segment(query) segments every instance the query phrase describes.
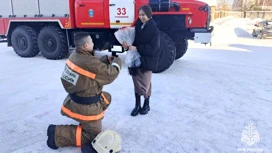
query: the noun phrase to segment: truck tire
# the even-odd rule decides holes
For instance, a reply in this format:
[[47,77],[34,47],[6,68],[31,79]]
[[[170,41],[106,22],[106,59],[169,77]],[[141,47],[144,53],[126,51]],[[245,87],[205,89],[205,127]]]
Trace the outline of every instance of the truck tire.
[[11,43],[15,53],[22,57],[32,57],[36,56],[39,52],[39,50],[37,42],[37,34],[34,29],[28,26],[19,26],[12,32],[11,39]]
[[45,58],[54,60],[61,59],[67,56],[68,52],[68,45],[66,35],[63,31],[63,30],[58,27],[54,26],[47,26],[43,28],[42,28],[39,34],[38,39],[38,45],[41,52],[41,53]]
[[164,71],[168,69],[173,63],[175,59],[176,55],[176,48],[174,43],[170,37],[165,33],[164,32],[160,32],[160,45],[161,53],[159,58],[159,62],[156,70],[152,72],[157,73],[159,73]]
[[182,40],[181,40],[175,43],[176,49],[176,55],[175,59],[178,59],[182,57],[186,52],[188,48],[188,40],[184,39]]

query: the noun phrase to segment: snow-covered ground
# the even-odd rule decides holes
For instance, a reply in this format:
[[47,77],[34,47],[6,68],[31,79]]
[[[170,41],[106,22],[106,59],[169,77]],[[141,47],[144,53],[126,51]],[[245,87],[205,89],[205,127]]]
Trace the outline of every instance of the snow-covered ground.
[[[188,51],[183,58],[176,60],[168,70],[159,74],[153,74],[153,94],[151,98],[151,111],[145,116],[130,117],[130,113],[134,106],[134,93],[132,80],[128,73],[125,64],[119,76],[112,84],[105,86],[104,90],[112,93],[113,101],[106,113],[103,123],[103,130],[110,129],[117,131],[122,137],[122,153],[228,153],[257,150],[267,153],[272,153],[272,62],[272,39],[260,39],[251,37],[251,29],[255,21],[248,19],[239,19],[229,18],[225,21],[215,22],[215,32],[212,46],[196,44],[190,42]],[[66,94],[62,86],[60,79],[66,60],[48,60],[40,56],[32,58],[21,58],[14,53],[12,48],[8,48],[5,44],[0,44],[0,127],[0,153],[56,153],[60,152],[71,153],[81,153],[80,149],[75,147],[60,148],[56,150],[49,149],[46,144],[46,132],[48,124],[76,124],[78,123],[61,115],[60,110]],[[242,137],[249,138],[247,142],[243,141]],[[119,56],[124,60],[125,54]]]

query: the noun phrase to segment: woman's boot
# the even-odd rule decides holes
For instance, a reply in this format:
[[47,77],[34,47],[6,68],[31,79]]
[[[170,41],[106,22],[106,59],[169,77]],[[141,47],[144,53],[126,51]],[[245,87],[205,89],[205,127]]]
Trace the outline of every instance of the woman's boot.
[[141,105],[140,94],[139,96],[136,92],[135,95],[136,102],[135,103],[135,107],[131,113],[131,116],[137,116],[141,109]]
[[148,113],[148,111],[150,111],[149,101],[149,97],[145,99],[143,107],[140,112],[141,115],[144,115]]

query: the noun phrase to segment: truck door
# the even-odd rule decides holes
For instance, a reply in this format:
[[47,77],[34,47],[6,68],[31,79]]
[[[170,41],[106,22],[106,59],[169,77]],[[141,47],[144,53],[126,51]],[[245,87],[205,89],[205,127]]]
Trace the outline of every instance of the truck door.
[[75,10],[76,22],[76,26],[80,28],[100,28],[105,26],[104,17],[104,0],[76,0],[75,3]]
[[120,28],[124,26],[130,26],[134,22],[135,4],[135,0],[109,0],[109,7],[110,27],[113,28]]

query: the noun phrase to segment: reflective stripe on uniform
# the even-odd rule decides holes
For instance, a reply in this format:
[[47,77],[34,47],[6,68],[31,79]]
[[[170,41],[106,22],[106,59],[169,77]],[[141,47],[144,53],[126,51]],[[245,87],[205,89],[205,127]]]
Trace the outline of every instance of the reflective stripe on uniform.
[[77,126],[76,133],[76,146],[79,147],[81,146],[81,142],[82,132],[82,127],[81,126]]
[[101,113],[97,115],[93,116],[87,116],[75,113],[71,111],[63,106],[61,107],[62,111],[72,118],[78,119],[84,121],[93,121],[98,120],[104,117],[104,112]]
[[108,100],[106,98],[102,92],[101,96],[102,94],[103,100],[104,100],[106,104],[110,104]]
[[96,75],[96,74],[90,72],[83,69],[79,67],[73,63],[68,59],[66,62],[66,63],[68,66],[70,68],[74,71],[80,74],[90,78],[93,79],[95,79]]
[[114,66],[120,71],[121,68],[120,67],[118,64],[113,62],[111,65]]

